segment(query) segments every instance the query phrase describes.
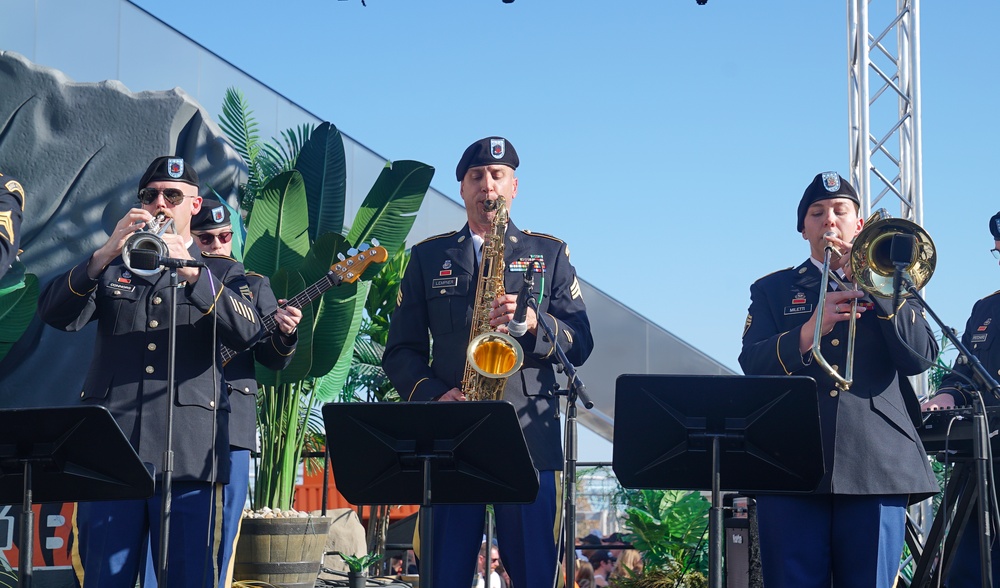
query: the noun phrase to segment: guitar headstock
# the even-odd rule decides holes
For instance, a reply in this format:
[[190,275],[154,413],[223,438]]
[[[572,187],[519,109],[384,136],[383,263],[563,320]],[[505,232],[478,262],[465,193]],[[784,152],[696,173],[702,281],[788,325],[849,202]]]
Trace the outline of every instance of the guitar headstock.
[[387,250],[383,247],[379,245],[364,249],[351,254],[354,249],[347,251],[352,256],[344,258],[330,268],[340,278],[343,283],[349,283],[357,281],[371,263],[382,263],[386,261],[388,257]]

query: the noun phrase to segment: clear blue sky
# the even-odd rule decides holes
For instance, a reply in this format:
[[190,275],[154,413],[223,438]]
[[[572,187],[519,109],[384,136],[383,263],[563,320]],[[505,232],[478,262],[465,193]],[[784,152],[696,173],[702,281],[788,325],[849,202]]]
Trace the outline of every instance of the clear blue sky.
[[[520,189],[511,214],[520,227],[556,234],[570,243],[574,265],[585,280],[736,371],[751,282],[768,273],[803,261],[808,247],[795,230],[795,207],[814,174],[831,169],[849,175],[846,0],[710,0],[702,7],[693,0],[515,0],[365,0],[246,1],[136,0],[145,9],[388,159],[417,159],[438,168],[432,186],[458,200],[454,166],[465,146],[492,133],[506,136],[518,149]],[[1000,270],[991,256],[987,219],[1000,209],[997,180],[1000,128],[997,112],[1000,4],[994,0],[922,1],[924,223],[939,249],[938,270],[927,289],[930,303],[949,325],[961,330],[973,303],[1000,286]],[[884,203],[898,217],[898,200]]]

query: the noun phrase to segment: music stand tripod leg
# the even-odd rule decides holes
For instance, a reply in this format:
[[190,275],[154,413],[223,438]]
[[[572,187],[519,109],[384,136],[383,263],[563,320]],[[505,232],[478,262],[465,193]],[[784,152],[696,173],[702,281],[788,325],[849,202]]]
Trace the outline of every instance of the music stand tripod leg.
[[709,584],[710,588],[722,588],[722,571],[723,529],[724,521],[721,497],[721,451],[719,435],[712,435],[712,501],[710,509],[709,546],[709,559],[710,563]]
[[22,510],[19,557],[18,584],[19,588],[30,588],[32,583],[33,549],[33,535],[34,519],[32,507],[32,468],[31,459],[24,460],[23,512]]
[[433,580],[430,578],[433,570],[433,515],[431,477],[431,457],[426,455],[423,459],[423,499],[419,516],[420,554],[420,585],[426,588],[431,588]]

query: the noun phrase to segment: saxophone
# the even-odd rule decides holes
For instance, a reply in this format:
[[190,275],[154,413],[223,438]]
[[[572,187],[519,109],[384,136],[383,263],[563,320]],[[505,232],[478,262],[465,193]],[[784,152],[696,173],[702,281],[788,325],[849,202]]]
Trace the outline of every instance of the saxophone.
[[484,204],[486,211],[496,211],[490,230],[484,238],[483,248],[474,303],[470,340],[467,350],[467,360],[461,387],[468,400],[499,400],[503,397],[506,380],[520,368],[523,362],[523,350],[517,341],[510,335],[498,332],[488,323],[493,301],[505,293],[504,278],[504,234],[508,218],[505,198],[501,195],[495,200],[487,200]]

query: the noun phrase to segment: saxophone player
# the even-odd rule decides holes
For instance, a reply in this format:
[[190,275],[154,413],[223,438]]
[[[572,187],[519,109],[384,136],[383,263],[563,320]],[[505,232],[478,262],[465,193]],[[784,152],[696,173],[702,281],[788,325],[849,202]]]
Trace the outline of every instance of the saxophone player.
[[[455,170],[469,222],[458,230],[430,238],[412,247],[410,261],[402,280],[397,308],[391,322],[382,365],[402,398],[415,401],[466,401],[462,384],[470,333],[482,325],[474,324],[480,244],[490,235],[498,211],[491,207],[501,196],[509,207],[518,194],[518,154],[505,138],[493,136],[476,141],[465,150]],[[520,370],[507,379],[502,398],[515,405],[532,460],[539,473],[540,488],[536,501],[528,505],[495,505],[499,552],[516,587],[553,587],[558,568],[557,542],[559,505],[555,494],[563,464],[553,343],[544,339],[534,311],[529,307],[525,321],[528,330],[516,339],[525,354]],[[502,333],[516,310],[516,294],[532,260],[536,269],[536,289],[542,296],[539,308],[553,325],[560,344],[574,366],[584,363],[593,348],[589,320],[567,244],[552,236],[521,230],[512,221],[501,227],[505,292],[497,295],[480,319]],[[434,555],[432,585],[447,588],[468,586],[474,576],[484,525],[485,505],[436,505],[433,539]]]

